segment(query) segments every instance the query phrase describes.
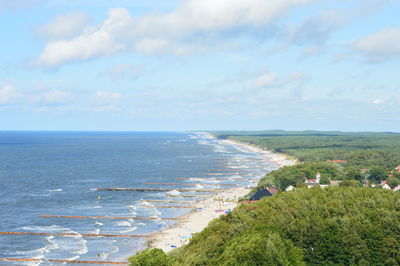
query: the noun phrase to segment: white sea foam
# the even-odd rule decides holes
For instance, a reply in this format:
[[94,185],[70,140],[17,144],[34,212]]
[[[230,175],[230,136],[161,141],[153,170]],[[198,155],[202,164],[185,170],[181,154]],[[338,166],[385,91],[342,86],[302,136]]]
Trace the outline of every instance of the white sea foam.
[[92,234],[99,234],[101,230],[98,228],[90,232]]
[[179,191],[175,190],[172,190],[165,193],[168,195],[177,196],[181,194]]
[[95,222],[96,225],[101,225],[99,226],[105,225],[103,223],[96,221]]
[[126,233],[134,231],[138,229],[138,227],[136,226],[132,226],[132,227],[126,230],[119,231],[119,233]]
[[109,255],[116,253],[120,250],[119,249],[117,246],[113,245],[116,241],[117,240],[111,240],[113,241],[109,241],[108,243],[110,246],[110,251],[108,252],[100,253],[99,256],[101,259],[102,260],[106,260]]
[[83,239],[80,239],[80,249],[72,253],[80,255],[82,255],[87,253],[88,251],[86,243],[87,243],[87,240]]
[[120,221],[115,223],[116,226],[125,227],[131,227],[132,225],[130,222],[126,221]]
[[47,190],[45,191],[54,192],[59,192],[64,190],[62,189],[54,189],[52,190]]

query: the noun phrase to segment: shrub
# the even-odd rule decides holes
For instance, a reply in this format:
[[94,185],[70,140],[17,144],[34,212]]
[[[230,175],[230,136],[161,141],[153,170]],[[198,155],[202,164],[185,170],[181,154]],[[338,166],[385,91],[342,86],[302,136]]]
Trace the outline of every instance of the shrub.
[[147,249],[140,252],[134,256],[129,258],[129,265],[134,266],[169,266],[173,265],[174,261],[172,257],[169,256],[160,249]]

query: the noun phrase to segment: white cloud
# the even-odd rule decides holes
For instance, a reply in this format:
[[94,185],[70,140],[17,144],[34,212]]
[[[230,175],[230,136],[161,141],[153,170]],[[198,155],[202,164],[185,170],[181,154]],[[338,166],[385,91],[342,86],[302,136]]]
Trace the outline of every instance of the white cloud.
[[109,13],[109,17],[103,22],[101,26],[96,29],[84,33],[73,39],[68,41],[64,40],[49,42],[35,64],[45,67],[54,67],[67,62],[75,60],[86,60],[94,57],[110,55],[114,53],[125,49],[126,45],[116,39],[121,29],[128,24],[131,18],[128,11],[125,9],[120,8],[118,9],[111,9]]
[[378,62],[391,59],[395,57],[400,57],[400,28],[392,27],[387,27],[380,31],[364,37],[358,40],[353,44],[353,48],[357,51],[364,55],[369,61],[374,62]]
[[16,102],[20,96],[20,94],[16,92],[15,88],[11,85],[4,85],[0,90],[0,105],[2,105],[11,104]]
[[52,105],[50,106],[57,105],[62,105],[70,103],[72,99],[72,93],[68,91],[54,89],[40,94],[32,97],[32,102],[41,105]]
[[253,82],[253,87],[258,88],[267,88],[275,86],[279,83],[279,79],[277,74],[269,72],[262,75]]
[[119,103],[122,98],[122,94],[120,93],[113,92],[97,91],[95,96],[94,99],[96,105],[114,105],[118,103]]
[[331,11],[329,12],[323,12],[315,16],[307,18],[304,22],[297,26],[293,27],[288,31],[287,36],[288,41],[300,45],[307,45],[311,44],[316,46],[320,46],[325,44],[333,31],[341,26],[346,22],[344,20],[337,12]]
[[89,24],[90,20],[90,16],[84,12],[73,12],[68,14],[55,17],[51,22],[36,29],[37,34],[51,40],[69,39],[77,35],[82,33]]
[[120,109],[120,108],[119,104],[123,97],[124,96],[120,93],[115,92],[97,91],[94,97],[94,105],[95,103],[94,111],[99,112],[107,112],[116,111]]
[[374,104],[381,104],[385,102],[384,100],[380,99],[375,99],[371,102]]
[[106,56],[122,51],[133,49],[143,53],[171,53],[177,55],[186,54],[190,49],[186,47],[193,45],[194,40],[200,43],[205,40],[204,36],[214,36],[221,32],[238,28],[247,27],[256,29],[266,25],[292,7],[308,3],[314,0],[186,0],[176,9],[168,13],[139,16],[135,17],[131,15],[127,9],[121,8],[110,9],[108,18],[96,28],[85,32],[70,40],[62,40],[49,42],[35,64],[44,67],[56,67],[67,62],[79,60],[87,60],[95,57]]
[[113,80],[116,80],[122,78],[137,78],[140,73],[141,73],[142,69],[131,64],[120,64],[113,67],[109,70],[98,75],[100,76],[104,76],[108,77]]
[[151,15],[140,18],[135,25],[135,33],[149,36],[154,35],[158,37],[162,34],[181,37],[185,35],[189,35],[201,32],[219,31],[241,26],[259,27],[269,22],[273,19],[279,16],[289,8],[295,6],[305,4],[312,0],[271,0],[267,1],[263,0],[189,0],[184,2],[179,8],[169,13],[162,15]]

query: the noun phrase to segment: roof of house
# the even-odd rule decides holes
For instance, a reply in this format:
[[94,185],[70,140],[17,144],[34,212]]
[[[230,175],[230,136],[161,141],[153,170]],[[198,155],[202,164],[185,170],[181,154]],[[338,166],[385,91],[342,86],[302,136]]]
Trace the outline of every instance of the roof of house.
[[345,160],[328,160],[328,162],[342,163],[346,163],[349,161]]
[[254,194],[250,197],[250,201],[256,200],[260,200],[262,198],[272,196],[272,194],[268,189],[262,188],[260,189]]
[[274,195],[278,193],[279,192],[278,188],[272,187],[268,189],[271,194]]

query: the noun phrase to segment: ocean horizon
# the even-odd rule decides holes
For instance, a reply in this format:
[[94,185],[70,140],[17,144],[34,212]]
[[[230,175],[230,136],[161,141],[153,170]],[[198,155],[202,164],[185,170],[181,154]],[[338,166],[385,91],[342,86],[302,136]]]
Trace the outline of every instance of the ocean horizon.
[[[89,237],[80,234],[147,235],[172,226],[177,221],[161,219],[180,217],[191,210],[180,208],[160,208],[156,205],[173,206],[182,204],[142,202],[146,200],[153,201],[195,201],[211,194],[209,192],[189,191],[176,191],[182,188],[195,190],[210,189],[223,189],[225,185],[252,186],[267,172],[279,167],[259,152],[215,139],[204,133],[188,132],[137,132],[81,131],[0,131],[0,207],[2,211],[0,218],[0,232],[11,232],[49,233],[47,235],[0,235],[0,257],[12,258],[43,259],[39,262],[0,262],[0,265],[51,265],[46,259],[83,260],[100,261],[118,261],[144,248],[145,238]],[[252,168],[263,169],[248,176],[251,180],[237,180],[238,174],[231,172],[219,172],[209,175],[211,171],[221,168],[218,160],[226,160],[225,168]],[[58,217],[40,217],[39,215],[74,216],[139,217],[156,218],[153,220],[88,218],[74,219]],[[112,188],[114,187],[137,188],[164,188],[172,191],[98,191],[97,188]],[[224,181],[215,178],[216,176],[225,177]],[[174,185],[161,185],[160,183],[174,183]],[[192,179],[175,179],[178,177],[194,178]],[[56,235],[58,234],[74,234],[69,236]],[[159,183],[154,185],[144,183]],[[195,181],[196,185],[189,185]]]

